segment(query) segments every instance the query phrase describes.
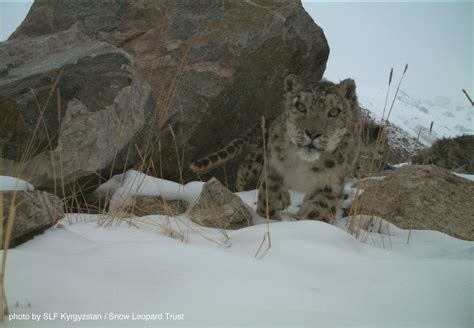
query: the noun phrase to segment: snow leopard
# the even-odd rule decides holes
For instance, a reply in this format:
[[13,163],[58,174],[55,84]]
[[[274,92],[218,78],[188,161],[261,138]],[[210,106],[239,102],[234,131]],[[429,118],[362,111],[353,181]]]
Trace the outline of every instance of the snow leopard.
[[235,139],[222,149],[202,159],[193,162],[190,167],[193,172],[202,172],[213,168],[235,157],[245,148],[251,148],[249,154],[240,166],[237,175],[237,190],[242,189],[248,179],[263,172],[259,188],[257,207],[257,214],[275,220],[281,220],[280,212],[290,205],[289,189],[305,193],[305,197],[296,214],[296,219],[318,220],[334,224],[337,209],[342,205],[343,187],[347,178],[352,174],[359,152],[361,144],[362,116],[357,99],[355,82],[351,79],[346,79],[337,84],[324,80],[308,86],[300,76],[291,74],[284,79],[283,112],[268,124],[268,130],[262,133],[258,124],[245,135]]
[[412,164],[433,164],[443,168],[452,170],[458,173],[474,174],[474,135],[462,135],[457,137],[439,139],[433,143],[433,144],[430,148],[423,150],[412,158]]

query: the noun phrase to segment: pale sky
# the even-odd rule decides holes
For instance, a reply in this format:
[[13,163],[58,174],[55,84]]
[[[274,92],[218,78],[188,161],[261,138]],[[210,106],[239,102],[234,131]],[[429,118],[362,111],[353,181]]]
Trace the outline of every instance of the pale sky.
[[15,30],[21,23],[26,16],[31,6],[33,1],[10,1],[0,0],[0,41],[6,40]]
[[439,95],[446,96],[464,101],[461,89],[468,89],[474,95],[474,47],[473,30],[474,2],[417,2],[379,2],[363,3],[305,2],[304,6],[315,21],[323,29],[331,49],[326,73],[329,78],[340,79],[351,77],[373,84],[386,85],[390,68],[394,67],[396,82],[407,62],[409,67],[402,86],[407,92],[416,98],[433,98]]
[[[464,88],[474,95],[474,45],[473,32],[474,2],[451,1],[447,2],[411,2],[403,1],[391,2],[373,1],[362,3],[351,1],[341,2],[337,1],[325,2],[303,1],[305,8],[319,26],[323,28],[331,49],[326,76],[333,79],[352,77],[370,84],[386,85],[390,68],[394,67],[396,81],[406,62],[410,65],[403,84],[404,89],[415,97],[423,99],[432,98],[440,95],[464,101],[460,89]],[[32,1],[12,1],[0,0],[0,41],[6,40],[26,16]]]

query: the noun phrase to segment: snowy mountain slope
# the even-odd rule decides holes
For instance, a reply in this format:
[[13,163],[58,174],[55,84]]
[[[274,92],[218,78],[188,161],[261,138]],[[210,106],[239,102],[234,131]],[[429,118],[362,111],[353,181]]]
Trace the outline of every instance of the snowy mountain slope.
[[[467,104],[461,104],[444,97],[440,97],[430,100],[423,100],[417,99],[415,95],[411,95],[406,91],[400,89],[390,117],[389,121],[409,133],[411,136],[416,138],[421,128],[420,140],[423,144],[428,145],[438,138],[447,137],[452,137],[464,134],[474,134],[474,109]],[[376,119],[381,120],[383,111],[387,88],[385,87],[376,87],[363,83],[358,83],[358,95],[361,106],[367,108],[375,115]],[[385,116],[387,116],[395,91],[395,86],[392,84],[386,111]],[[434,122],[432,131],[430,136],[429,129],[432,121]]]

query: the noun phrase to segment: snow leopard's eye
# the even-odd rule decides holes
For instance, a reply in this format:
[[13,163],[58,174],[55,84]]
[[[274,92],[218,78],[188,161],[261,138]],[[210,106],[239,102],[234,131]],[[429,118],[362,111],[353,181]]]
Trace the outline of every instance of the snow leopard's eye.
[[340,112],[340,109],[336,108],[331,109],[328,113],[328,117],[329,117],[333,118],[338,116]]
[[306,113],[307,109],[306,111],[306,107],[303,103],[299,102],[296,105],[297,110],[303,113]]

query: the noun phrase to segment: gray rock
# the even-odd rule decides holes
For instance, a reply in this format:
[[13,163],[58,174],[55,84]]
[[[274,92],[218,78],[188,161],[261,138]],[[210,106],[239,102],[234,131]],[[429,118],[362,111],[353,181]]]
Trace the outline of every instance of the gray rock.
[[457,238],[468,240],[474,240],[474,194],[474,182],[457,176],[446,170],[432,165],[428,166],[412,165],[403,167],[389,174],[382,180],[374,180],[369,184],[357,186],[364,189],[355,206],[357,210],[355,214],[365,214],[378,216],[404,229],[412,229],[435,230],[443,232]]
[[0,199],[3,205],[3,234],[4,238],[9,214],[14,207],[14,219],[13,228],[10,241],[10,247],[14,247],[28,240],[41,233],[53,225],[64,216],[63,202],[57,196],[41,191],[17,191],[15,192],[0,192]]
[[97,181],[100,175],[109,176],[110,171],[118,171],[138,161],[137,147],[142,148],[147,139],[144,135],[153,111],[149,92],[139,77],[131,57],[121,50],[107,43],[91,39],[77,29],[76,24],[68,30],[47,35],[0,43],[0,61],[3,67],[0,79],[0,143],[3,147],[2,154],[5,165],[0,166],[0,174],[16,176],[16,172],[20,171],[20,176],[30,181],[37,187],[62,195],[64,184],[66,196],[72,194],[79,183],[84,190],[86,180]]
[[[186,169],[189,163],[218,148],[257,123],[262,115],[268,118],[276,117],[282,110],[282,81],[288,73],[300,74],[308,83],[320,80],[325,69],[329,48],[323,33],[303,8],[300,1],[182,1],[126,0],[104,1],[58,1],[36,0],[27,17],[9,40],[26,39],[67,30],[74,24],[89,38],[107,42],[126,51],[135,61],[139,71],[149,83],[157,112],[151,120],[155,131],[159,132],[159,142],[155,139],[150,150],[155,169],[163,171],[163,177],[177,181],[184,175],[184,180],[194,179]],[[232,165],[226,168],[227,177],[234,177],[236,168]]]
[[213,178],[203,185],[202,191],[197,201],[189,208],[188,213],[190,219],[195,222],[203,226],[224,229],[237,229],[252,225],[252,215],[241,199],[226,188],[216,179]]

